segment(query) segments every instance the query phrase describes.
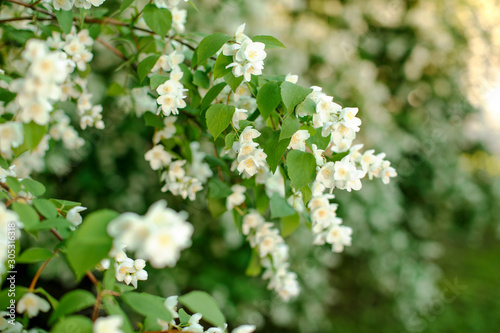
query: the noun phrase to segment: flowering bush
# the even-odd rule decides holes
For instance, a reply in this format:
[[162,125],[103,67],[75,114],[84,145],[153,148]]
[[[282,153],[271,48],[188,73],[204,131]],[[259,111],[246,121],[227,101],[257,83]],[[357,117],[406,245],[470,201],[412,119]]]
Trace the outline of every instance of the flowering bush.
[[[108,123],[96,99],[105,89],[125,113],[135,113],[136,119],[121,117],[122,123],[137,123],[137,119],[153,130],[144,158],[158,174],[161,191],[182,199],[180,206],[189,211],[201,202],[216,218],[229,211],[238,229],[252,247],[252,256],[247,269],[250,275],[262,275],[270,289],[286,302],[300,294],[300,284],[290,266],[292,260],[286,240],[302,223],[310,229],[314,245],[330,247],[333,252],[342,252],[345,246],[350,246],[353,232],[336,213],[333,191],[360,191],[365,178],[380,178],[386,185],[397,173],[383,153],[363,149],[363,144],[352,145],[361,126],[357,108],[340,106],[318,86],[307,88],[298,85],[298,75],[265,75],[265,61],[269,50],[285,47],[278,39],[266,35],[246,36],[244,24],[239,26],[233,36],[222,33],[205,34],[198,43],[199,35],[185,32],[186,12],[181,1],[158,1],[146,4],[124,1],[118,6],[97,1],[39,1],[32,3],[8,0],[2,6],[2,39],[5,44],[0,80],[0,219],[2,226],[0,272],[8,283],[1,293],[0,303],[8,309],[0,326],[11,332],[50,329],[54,332],[108,332],[157,331],[226,332],[226,320],[214,299],[208,293],[196,290],[178,297],[154,292],[135,292],[148,278],[148,270],[172,269],[191,245],[194,228],[188,213],[162,199],[151,206],[144,216],[105,209],[81,216],[86,209],[80,202],[43,197],[47,187],[29,176],[51,165],[50,152],[63,150],[74,161],[82,161],[85,149],[96,143],[85,132],[104,135],[119,122]],[[74,289],[56,297],[37,283],[48,263],[61,256],[73,273]],[[107,87],[93,87],[93,65],[114,55],[123,61],[114,69],[122,75]],[[19,264],[39,267],[26,286],[16,285],[15,278]],[[57,242],[52,246],[33,246],[33,238],[45,238],[50,233]],[[256,326],[243,325],[231,330],[236,333],[253,332]],[[84,277],[92,282],[92,289],[76,287]],[[60,176],[69,170],[56,163],[52,170]],[[98,43],[107,50],[94,53]],[[202,319],[214,327],[208,328],[198,322]],[[178,302],[186,308],[177,310]]]

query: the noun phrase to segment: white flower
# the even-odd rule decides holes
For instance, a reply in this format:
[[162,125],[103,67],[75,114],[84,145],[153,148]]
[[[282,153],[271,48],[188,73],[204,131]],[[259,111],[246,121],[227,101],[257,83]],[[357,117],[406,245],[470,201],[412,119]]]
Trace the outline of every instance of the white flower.
[[233,192],[234,193],[230,194],[227,198],[226,205],[227,210],[232,210],[235,206],[239,206],[241,204],[245,201],[245,197],[244,192],[245,194],[246,189],[244,186],[238,185],[233,185],[231,188]]
[[286,81],[293,83],[294,83],[294,84],[298,82],[298,75],[293,75],[290,73],[286,75],[285,80]]
[[326,162],[320,169],[317,174],[316,179],[318,182],[328,188],[332,189],[334,186],[334,180],[335,164],[332,162]]
[[172,316],[172,318],[179,318],[179,315],[177,311],[178,296],[169,296],[171,297],[167,297],[164,303],[165,308],[169,311]]
[[199,320],[201,320],[202,316],[202,314],[200,313],[194,313],[190,318],[188,322],[188,325],[181,330],[184,331],[199,333],[203,333],[205,331],[204,330],[203,326],[199,324]]
[[337,252],[342,252],[345,245],[346,246],[351,246],[351,239],[352,229],[349,227],[338,225],[334,225],[328,232],[326,235],[326,242],[332,245],[332,251]]
[[324,150],[318,149],[316,145],[312,143],[312,147],[313,155],[315,158],[317,166],[323,166],[326,160],[324,156]]
[[244,172],[250,176],[252,176],[256,174],[258,170],[259,164],[255,157],[251,155],[245,158],[238,164],[237,169],[240,174]]
[[174,115],[169,117],[165,117],[163,120],[165,126],[163,129],[159,130],[154,134],[153,141],[156,144],[160,142],[161,140],[166,139],[172,138],[176,132],[176,130],[175,123],[177,119]]
[[183,9],[179,9],[175,7],[171,9],[172,17],[172,26],[177,32],[182,33],[185,31],[185,27],[187,15],[187,11]]
[[305,146],[306,148],[305,142],[310,136],[309,132],[306,130],[299,130],[295,133],[294,133],[289,144],[288,149],[293,149],[298,150],[305,151]]
[[94,6],[97,7],[101,5],[105,0],[86,0],[89,2]]
[[173,182],[177,180],[178,179],[182,179],[185,175],[185,171],[183,167],[185,165],[186,161],[187,160],[179,160],[172,163],[171,164],[168,172],[168,176],[169,180]]
[[361,125],[361,121],[359,118],[355,117],[358,112],[358,108],[345,108],[341,110],[340,117],[342,120],[342,122],[345,126],[350,128],[356,132],[360,131],[359,126]]
[[[265,59],[267,55],[265,51],[264,52],[265,46],[266,45],[260,42],[249,42],[246,46],[244,50],[244,53],[245,59],[252,63],[255,63],[260,62]],[[243,44],[242,47],[243,49]]]
[[255,325],[242,325],[232,330],[232,333],[251,333],[255,331],[256,327]]
[[48,312],[50,309],[50,304],[44,299],[30,292],[24,294],[18,302],[17,307],[17,311],[22,314],[26,312],[30,318],[34,317],[38,315],[40,311],[44,312]]
[[115,258],[115,276],[118,282],[124,282],[128,285],[131,283],[136,289],[137,287],[138,280],[146,281],[148,277],[148,273],[144,269],[146,263],[143,259],[139,259],[135,260],[128,258],[124,252],[120,251]]
[[69,0],[54,0],[53,3],[54,8],[55,10],[59,10],[61,9],[66,11],[71,10],[71,9],[73,6],[73,2]]
[[244,235],[249,235],[251,231],[256,229],[260,227],[264,222],[264,218],[259,214],[257,212],[253,212],[244,216],[243,219],[242,230]]
[[80,225],[82,222],[82,218],[80,214],[80,212],[84,211],[88,208],[80,206],[75,206],[69,210],[65,218],[76,226]]
[[260,136],[262,134],[257,130],[252,128],[254,127],[250,126],[247,126],[240,135],[239,142],[242,143],[247,143],[253,141],[253,139],[254,139]]
[[124,333],[120,328],[123,324],[123,317],[119,315],[111,315],[113,316],[103,317],[97,318],[93,326],[93,333]]
[[153,170],[157,170],[170,164],[172,159],[171,155],[166,151],[165,151],[163,146],[161,145],[156,145],[145,154],[145,159],[150,162],[150,165]]
[[239,121],[247,119],[248,115],[247,113],[248,111],[244,109],[236,108],[232,118],[232,122],[235,129],[239,130],[240,128]]
[[20,146],[24,141],[22,124],[15,122],[7,122],[0,125],[0,153],[5,154],[10,157],[12,153],[11,148],[16,148]]

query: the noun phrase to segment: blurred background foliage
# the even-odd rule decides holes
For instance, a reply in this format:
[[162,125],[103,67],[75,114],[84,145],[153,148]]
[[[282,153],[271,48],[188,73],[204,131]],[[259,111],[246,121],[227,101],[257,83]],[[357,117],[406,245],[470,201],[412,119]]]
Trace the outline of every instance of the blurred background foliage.
[[[56,150],[49,152],[46,171],[37,176],[46,184],[52,184],[51,196],[82,202],[90,211],[105,207],[142,213],[157,199],[166,197],[171,207],[188,210],[196,231],[191,249],[184,252],[176,268],[157,271],[149,268],[150,280],[141,287],[165,296],[202,288],[217,297],[230,323],[252,323],[259,326],[261,332],[444,332],[485,332],[500,327],[500,276],[499,263],[500,163],[497,144],[500,113],[498,75],[500,64],[500,2],[493,0],[422,0],[418,1],[386,0],[261,0],[243,1],[205,0],[194,1],[200,13],[189,7],[187,31],[220,32],[231,34],[239,24],[246,22],[248,35],[270,34],[285,42],[286,50],[269,50],[265,74],[299,74],[299,84],[320,86],[341,105],[359,107],[363,125],[360,134],[367,148],[386,152],[400,176],[387,187],[378,181],[364,182],[363,191],[353,194],[336,193],[340,216],[354,229],[353,246],[341,255],[332,254],[328,248],[313,246],[309,231],[305,227],[287,239],[291,249],[292,270],[298,273],[303,290],[299,298],[287,304],[275,298],[262,280],[245,274],[252,251],[235,228],[232,215],[211,219],[202,195],[193,205],[185,206],[180,199],[161,193],[157,175],[144,160],[144,154],[151,146],[152,130],[133,114],[124,114],[119,98],[106,93],[105,87],[116,81],[123,82],[123,73],[113,71],[121,61],[110,56],[101,57],[107,50],[97,48],[93,72],[89,89],[104,106],[105,131],[86,131],[81,136],[90,142],[80,156],[66,156]],[[60,294],[71,278],[55,260],[44,272],[43,278],[60,280],[51,284]]]

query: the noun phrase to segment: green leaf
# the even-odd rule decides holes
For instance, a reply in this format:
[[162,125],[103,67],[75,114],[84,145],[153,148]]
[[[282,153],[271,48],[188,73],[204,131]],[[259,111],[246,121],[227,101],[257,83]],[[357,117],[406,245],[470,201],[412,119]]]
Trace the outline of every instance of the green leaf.
[[39,217],[35,209],[29,205],[27,204],[23,204],[18,202],[14,202],[12,205],[13,210],[19,215],[21,222],[23,222],[24,226],[24,228],[28,231],[32,230],[30,228],[39,224]]
[[152,316],[146,316],[145,320],[144,321],[144,328],[146,331],[161,332],[163,331],[160,326],[156,317]]
[[217,104],[210,106],[206,113],[206,120],[207,126],[209,130],[212,134],[215,140],[229,125],[231,123],[232,117],[235,111],[235,107],[222,104]]
[[281,84],[281,94],[283,102],[288,111],[291,112],[295,106],[306,98],[312,91],[312,89],[308,89],[292,83],[286,81]]
[[45,186],[39,182],[32,179],[26,178],[21,181],[21,183],[27,191],[31,193],[35,196],[40,196],[44,194],[46,190]]
[[286,48],[286,46],[280,41],[274,37],[273,36],[265,35],[260,35],[250,38],[255,42],[260,42],[265,44],[266,49],[279,48]]
[[209,180],[208,187],[208,198],[215,199],[228,197],[232,192],[231,188],[225,183],[216,178],[212,178]]
[[70,34],[73,23],[73,15],[71,10],[67,11],[59,10],[60,11],[55,11],[55,14],[62,31],[66,34]]
[[260,274],[262,270],[261,262],[260,257],[257,251],[252,249],[252,253],[249,264],[248,265],[245,274],[249,276],[256,276]]
[[299,214],[295,214],[290,216],[282,217],[281,220],[281,233],[282,237],[286,237],[291,234],[297,229],[300,224],[300,218]]
[[214,86],[206,93],[201,102],[201,107],[200,105],[201,110],[203,110],[207,109],[210,105],[216,98],[224,88],[227,84],[224,82],[220,82],[222,83],[219,83]]
[[196,50],[197,58],[197,64],[199,65],[208,59],[221,49],[221,48],[231,37],[225,34],[221,33],[215,33],[202,39]]
[[210,80],[205,72],[198,70],[194,73],[193,78],[193,84],[204,89],[208,89],[210,85]]
[[[107,295],[103,297],[103,302],[104,308],[106,311],[108,315],[119,315],[124,318],[124,322],[123,324],[120,328],[126,333],[133,333],[134,331],[130,322],[127,315],[125,313],[117,303],[115,299],[111,296]],[[126,287],[128,286],[122,285]]]
[[72,237],[68,240],[67,247],[67,258],[78,280],[84,275],[86,271],[94,268],[101,260],[107,256],[112,246],[112,239],[107,233],[106,229],[108,224],[119,215],[117,212],[109,210],[101,210],[90,214],[85,218],[80,228],[76,230]]
[[185,310],[181,308],[178,312],[179,316],[179,320],[182,325],[184,325],[188,324],[190,317],[186,312]]
[[300,126],[298,119],[292,114],[289,114],[283,121],[280,135],[279,139],[280,141],[284,139],[290,138],[299,130]]
[[46,218],[49,219],[57,217],[58,213],[56,208],[54,204],[50,201],[46,199],[35,198],[34,200],[33,198],[33,205],[38,211],[38,212]]
[[296,213],[296,211],[286,202],[284,198],[279,195],[278,193],[274,193],[270,199],[271,217],[272,218],[279,218],[292,215]]
[[109,96],[114,97],[122,95],[125,95],[126,93],[125,89],[119,84],[116,82],[112,82],[107,91],[106,95]]
[[[142,83],[145,78],[151,71],[154,66],[158,60],[159,59],[159,55],[152,55],[141,61],[142,62],[138,65],[137,72],[139,78],[139,82]],[[155,6],[153,5],[147,5],[150,6]]]
[[114,264],[113,260],[111,260],[109,269],[106,270],[103,275],[103,288],[106,290],[113,290],[116,283],[115,270]]
[[226,322],[226,320],[215,300],[212,296],[205,292],[201,291],[193,291],[189,293],[178,298],[179,302],[185,306],[194,313],[201,313],[204,320],[218,327],[223,327]]
[[145,112],[143,116],[145,121],[146,126],[154,127],[157,128],[161,128],[165,127],[165,125],[163,121],[159,116],[154,114],[151,112]]
[[94,305],[95,301],[95,296],[91,292],[84,290],[75,290],[67,293],[60,299],[59,304],[55,310],[52,314],[49,320],[49,324],[52,323],[61,317],[70,314],[77,312]]
[[231,149],[233,145],[236,138],[234,133],[232,132],[225,137],[225,149],[227,150]]
[[54,217],[56,218],[51,218],[43,221],[31,227],[30,226],[30,231],[43,230],[47,230],[53,228],[55,228],[59,230],[62,229],[67,229],[70,227],[75,226],[70,222],[62,217]]
[[7,176],[9,177],[6,177],[6,182],[10,190],[11,190],[15,193],[18,193],[22,189],[21,185],[17,179],[17,178],[11,176]]
[[220,53],[216,60],[213,71],[214,79],[220,78],[223,77],[232,71],[232,69],[230,68],[226,68],[227,66],[233,62],[233,57],[223,55],[223,53]]
[[232,72],[231,72],[224,76],[224,80],[231,88],[234,93],[243,81],[244,77],[242,76],[241,76],[237,78],[234,76]]
[[92,39],[96,40],[99,36],[101,32],[101,28],[99,24],[91,24],[89,29],[89,35]]
[[93,333],[93,327],[92,322],[89,318],[79,315],[71,316],[63,318],[55,324],[51,331],[53,333],[69,333],[67,332],[76,333]]
[[67,211],[76,206],[80,206],[82,204],[79,202],[75,202],[66,200],[58,199],[49,199],[50,201],[56,205],[56,207],[63,211]]
[[290,140],[290,138],[279,141],[281,131],[274,131],[263,147],[264,151],[267,155],[266,161],[268,162],[270,169],[273,173],[275,172],[279,163],[288,147]]
[[327,161],[332,162],[340,161],[341,160],[349,154],[348,150],[347,152],[338,153],[334,153],[329,157],[327,157]]
[[37,248],[33,247],[35,248],[30,248],[25,251],[17,258],[17,262],[20,263],[33,263],[42,262],[52,257],[53,257],[53,253],[49,250],[45,248]]
[[134,1],[135,0],[123,0],[123,1],[120,6],[120,13],[121,13],[131,5]]
[[168,9],[164,8],[158,8],[153,4],[149,4],[144,7],[142,15],[147,26],[161,37],[166,36],[172,25],[172,17],[171,13]]
[[40,142],[45,134],[47,130],[47,126],[41,126],[33,122],[27,124],[23,124],[24,138],[23,144],[15,149],[16,156],[27,150],[32,150],[37,147]]
[[276,81],[270,81],[262,86],[259,90],[257,94],[257,102],[258,108],[264,120],[277,108],[281,101],[280,89]]
[[292,184],[296,189],[300,189],[309,184],[316,176],[316,161],[313,155],[309,153],[297,150],[293,150],[288,152],[286,160],[287,168],[290,179]]
[[297,109],[296,108],[297,115],[302,114],[311,115],[316,114],[316,103],[310,98],[306,98],[305,100],[298,104]]
[[151,76],[150,81],[150,86],[151,90],[156,90],[158,86],[162,84],[168,80],[168,77],[164,75],[158,74],[154,74],[156,75]]
[[1,168],[8,169],[9,167],[9,165],[5,159],[0,156],[0,166]]
[[[0,292],[0,309],[3,309],[3,311],[7,310],[9,305],[11,304],[12,300],[18,301],[23,295],[27,293],[29,289],[27,287],[19,286],[21,285],[16,285],[15,290],[15,294],[11,296],[8,294],[12,292],[9,287],[4,289]],[[14,310],[15,308],[15,303],[14,305]]]
[[165,307],[164,304],[165,299],[164,298],[146,293],[129,292],[121,295],[122,300],[128,305],[136,312],[145,316],[152,316],[164,320],[168,322],[173,319],[170,313]]

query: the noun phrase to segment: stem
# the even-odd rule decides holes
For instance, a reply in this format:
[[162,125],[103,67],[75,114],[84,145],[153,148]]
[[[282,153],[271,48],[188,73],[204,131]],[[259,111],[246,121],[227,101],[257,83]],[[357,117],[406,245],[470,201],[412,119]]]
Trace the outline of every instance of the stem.
[[102,295],[103,292],[101,291],[99,291],[97,295],[93,310],[92,319],[93,322],[95,322],[98,317],[99,311]]
[[108,49],[123,60],[128,61],[129,59],[120,51],[116,48],[111,45],[99,37],[97,37],[96,41],[97,41],[102,45]]
[[[36,273],[29,287],[29,292],[32,292],[35,288],[37,282],[42,272],[48,264],[52,257],[50,257],[42,264]],[[60,249],[56,249],[53,253],[54,256],[58,251]]]

